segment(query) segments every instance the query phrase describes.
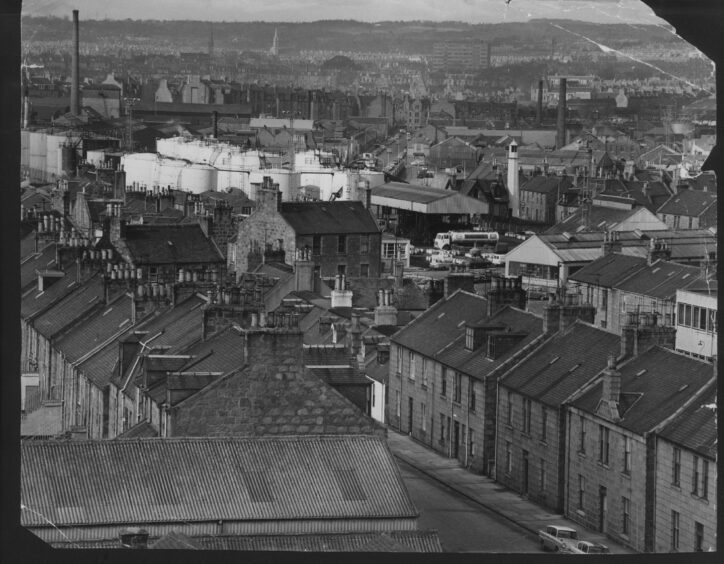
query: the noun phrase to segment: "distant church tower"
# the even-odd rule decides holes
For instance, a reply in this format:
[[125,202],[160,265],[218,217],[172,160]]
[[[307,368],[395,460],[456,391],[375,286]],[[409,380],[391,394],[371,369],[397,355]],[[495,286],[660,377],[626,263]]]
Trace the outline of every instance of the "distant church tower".
[[276,27],[275,30],[272,46],[270,50],[270,55],[274,56],[274,57],[278,56],[278,35]]

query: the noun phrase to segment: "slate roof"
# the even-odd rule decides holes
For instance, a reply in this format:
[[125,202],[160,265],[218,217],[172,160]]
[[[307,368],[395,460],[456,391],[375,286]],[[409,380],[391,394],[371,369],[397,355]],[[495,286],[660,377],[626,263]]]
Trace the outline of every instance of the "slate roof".
[[[621,377],[621,400],[619,404],[619,413],[621,420],[616,424],[641,436],[671,416],[715,377],[711,364],[656,345],[629,361],[618,367]],[[571,403],[572,405],[589,413],[595,413],[602,393],[602,381]],[[687,437],[687,431],[681,431],[680,436]],[[706,401],[696,400],[697,407]]]
[[[118,353],[119,345],[117,340],[114,340],[88,359],[79,365],[78,369],[92,382],[100,389],[104,389],[110,382],[118,362]],[[130,329],[129,325],[125,325]]]
[[244,362],[243,341],[239,333],[231,326],[210,337],[205,341],[201,341],[184,350],[184,354],[192,355],[196,358],[190,360],[179,370],[193,372],[220,372],[224,374],[242,368]]
[[159,437],[159,432],[157,428],[149,422],[144,420],[134,425],[122,433],[116,436],[115,439],[127,439],[148,438]]
[[78,325],[57,340],[55,347],[58,351],[62,352],[68,362],[74,362],[84,357],[91,351],[100,346],[114,336],[118,336],[132,327],[132,299],[124,295],[118,299],[99,309]]
[[349,365],[350,359],[350,355],[347,351],[345,345],[331,345],[303,346],[303,364],[306,366],[322,366],[341,365],[345,366]]
[[174,407],[173,433],[182,436],[247,436],[303,434],[309,435],[370,434],[383,432],[381,427],[338,392],[308,369],[289,365],[271,366],[248,366],[247,368],[224,376]]
[[601,286],[607,288],[611,288],[617,283],[631,275],[635,272],[645,267],[646,263],[646,259],[639,257],[634,257],[616,253],[611,253],[595,260],[569,276],[569,280],[573,282],[578,282]]
[[50,520],[57,527],[87,524],[108,525],[134,523],[175,523],[231,521],[346,519],[416,519],[418,514],[404,486],[401,475],[383,438],[364,436],[294,436],[294,437],[146,439],[111,441],[24,441],[21,446],[21,503],[32,511],[21,511],[22,526],[47,527]]
[[20,285],[21,291],[34,284],[37,284],[37,270],[43,270],[56,268],[55,258],[56,244],[51,243],[40,248],[38,253],[34,253],[26,260],[21,261],[20,268]]
[[94,276],[98,276],[96,272],[82,270],[80,282],[76,281],[75,273],[71,273],[58,280],[42,292],[35,290],[24,296],[21,301],[21,317],[24,319],[29,319],[41,312],[46,308],[59,301],[64,297],[79,288]]
[[515,352],[520,350],[527,345],[542,333],[542,318],[529,313],[507,306],[485,320],[486,324],[504,325],[506,331],[526,334],[522,339],[509,350],[494,359],[488,358],[483,347],[474,351],[470,351],[465,348],[465,324],[459,327],[453,342],[439,342],[446,349],[435,356],[438,361],[460,372],[471,375],[482,380],[512,356]]
[[206,237],[199,223],[177,225],[127,225],[126,230],[125,243],[132,257],[135,264],[165,264],[188,263],[219,263],[225,260],[218,248],[211,239]]
[[718,436],[716,410],[709,407],[717,403],[717,386],[715,381],[707,387],[703,395],[695,401],[680,414],[671,421],[659,432],[660,436],[668,440],[711,459],[716,459],[717,455]]
[[[33,322],[33,327],[43,336],[50,338],[65,327],[88,314],[92,309],[101,307],[104,297],[103,282],[101,276],[95,276],[68,295],[64,297],[50,308],[37,317]],[[55,284],[64,284],[62,280]]]
[[391,341],[404,347],[431,357],[444,346],[459,337],[461,323],[478,323],[487,318],[487,299],[462,290],[457,291],[447,298],[439,301],[391,337]]
[[620,349],[620,336],[581,321],[577,321],[561,333],[557,333],[501,377],[499,385],[557,409],[572,394],[599,374],[607,366],[607,357],[612,352],[618,353]]
[[573,184],[568,176],[563,177],[554,175],[550,176],[538,175],[540,176],[535,176],[520,186],[520,190],[539,193],[552,194],[557,194],[559,191],[564,192]]
[[379,229],[375,221],[370,213],[360,201],[337,201],[335,202],[283,202],[280,214],[298,235],[309,234],[366,233],[379,233]]
[[[591,231],[602,232],[610,230],[629,217],[638,212],[638,208],[630,209],[626,209],[612,208],[594,205],[590,207],[586,223],[584,225],[583,211],[580,207],[572,214],[545,231],[545,234],[560,234],[564,232],[579,233],[582,231]],[[579,230],[583,225],[583,229]]]
[[668,300],[675,298],[677,289],[683,289],[700,278],[702,273],[701,268],[660,260],[650,265],[645,264],[642,268],[636,270],[632,275],[622,279],[612,285],[620,291],[633,293]]
[[332,386],[343,385],[370,385],[371,383],[356,367],[349,366],[343,368],[337,367],[333,368],[329,367],[321,367],[309,368],[309,370],[321,379]]
[[713,205],[715,206],[717,202],[717,193],[707,192],[699,190],[680,190],[677,194],[672,196],[659,208],[657,213],[671,215],[697,217]]

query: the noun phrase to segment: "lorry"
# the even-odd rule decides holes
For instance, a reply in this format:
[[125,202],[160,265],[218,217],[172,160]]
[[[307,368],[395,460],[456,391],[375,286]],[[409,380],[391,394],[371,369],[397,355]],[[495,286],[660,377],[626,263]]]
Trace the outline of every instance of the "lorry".
[[471,231],[467,232],[450,231],[446,232],[437,233],[434,243],[435,248],[446,250],[451,249],[453,245],[462,247],[491,246],[495,246],[500,238],[498,232]]
[[554,525],[549,525],[543,530],[539,530],[538,535],[543,548],[551,551],[567,553],[581,553],[577,546],[578,542],[578,535],[576,529],[564,526]]

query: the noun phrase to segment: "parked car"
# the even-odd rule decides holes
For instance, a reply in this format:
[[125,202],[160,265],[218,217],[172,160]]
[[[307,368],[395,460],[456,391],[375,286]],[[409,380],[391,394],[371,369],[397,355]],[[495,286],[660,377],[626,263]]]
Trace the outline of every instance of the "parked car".
[[566,526],[550,525],[543,530],[539,530],[538,534],[542,548],[557,552],[572,553],[577,552],[578,535],[577,530]]
[[579,541],[576,547],[581,553],[586,554],[609,554],[610,552],[609,548],[605,545],[600,543],[596,543],[588,541]]

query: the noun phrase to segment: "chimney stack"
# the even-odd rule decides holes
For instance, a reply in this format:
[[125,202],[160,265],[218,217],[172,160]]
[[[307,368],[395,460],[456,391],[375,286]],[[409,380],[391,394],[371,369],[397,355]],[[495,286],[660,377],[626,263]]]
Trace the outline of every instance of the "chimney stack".
[[566,137],[566,129],[565,125],[566,121],[566,107],[567,87],[565,78],[561,77],[559,80],[559,97],[558,102],[557,125],[556,145],[556,149],[559,149],[565,145]]
[[73,44],[72,51],[71,74],[71,92],[70,111],[75,115],[80,115],[80,100],[79,83],[80,79],[79,72],[79,10],[73,10]]
[[538,126],[540,127],[542,123],[542,117],[543,95],[543,80],[541,79],[538,84],[537,108],[536,111],[536,121]]

